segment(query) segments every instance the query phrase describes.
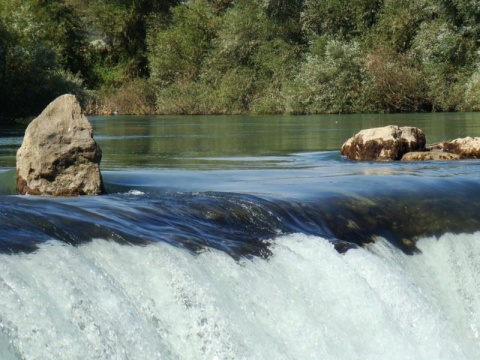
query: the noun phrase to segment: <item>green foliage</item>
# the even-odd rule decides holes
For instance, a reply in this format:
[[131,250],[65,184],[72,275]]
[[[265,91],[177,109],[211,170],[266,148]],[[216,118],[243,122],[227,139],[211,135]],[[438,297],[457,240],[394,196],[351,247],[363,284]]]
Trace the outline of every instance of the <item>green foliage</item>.
[[216,108],[218,113],[243,113],[249,110],[249,105],[255,91],[254,75],[254,71],[250,68],[246,66],[240,66],[227,70],[223,75],[219,77],[217,86],[214,90]]
[[250,104],[251,111],[255,113],[281,113],[285,112],[285,103],[283,102],[282,93],[284,85],[293,79],[296,67],[300,60],[302,52],[300,46],[289,43],[280,37],[259,46],[258,50],[252,58],[256,75],[255,77],[256,81],[256,93]]
[[[8,39],[9,35],[4,25],[2,18],[0,18],[0,109],[6,105],[6,101],[5,101],[7,90],[5,78],[6,78],[7,60],[7,53]],[[1,109],[0,111],[0,118],[1,116]]]
[[268,17],[272,18],[276,21],[284,22],[289,19],[293,18],[298,20],[302,6],[303,0],[263,0],[263,8]]
[[47,44],[56,52],[59,61],[63,68],[73,73],[87,73],[87,67],[85,53],[87,46],[86,38],[87,34],[85,27],[81,22],[73,8],[67,5],[62,1],[55,1],[37,0],[38,8],[35,12],[37,16],[42,18]]
[[436,16],[435,13],[438,8],[433,2],[426,0],[385,0],[382,10],[378,14],[378,22],[374,28],[370,40],[373,47],[387,47],[398,53],[404,53],[408,51],[417,32],[422,22]]
[[468,80],[465,85],[465,92],[464,96],[463,101],[459,106],[459,110],[474,111],[480,111],[480,69],[477,68]]
[[[74,63],[69,61],[75,58],[74,52],[68,49],[68,37],[64,35],[63,28],[53,31],[54,25],[60,25],[57,18],[51,18],[52,13],[44,12],[46,7],[51,2],[43,1],[34,1],[28,2],[16,0],[6,2],[2,1],[0,9],[0,92],[2,96],[2,105],[0,109],[0,117],[4,118],[23,117],[38,114],[48,103],[61,94],[68,92],[82,95],[81,81],[73,76],[68,67]],[[59,2],[55,5],[61,8],[63,3]],[[61,17],[62,21],[66,21],[66,17]]]
[[0,1],[0,4],[5,5],[0,8],[0,16],[9,21],[5,21],[7,29],[14,38],[16,44],[22,46],[28,46],[41,43],[51,48],[56,54],[57,59],[64,68],[74,73],[84,71],[86,67],[84,55],[86,44],[86,31],[77,16],[73,8],[67,5],[62,0],[58,1],[36,0],[24,1],[18,0]]
[[362,87],[365,80],[364,64],[359,45],[355,42],[346,42],[319,37],[312,46],[317,49],[318,53],[308,55],[299,70],[293,81],[285,88],[284,95],[286,102],[286,110],[290,113],[306,114],[319,113],[345,113],[361,111],[363,102],[362,93]]
[[475,0],[155,0],[0,0],[0,117],[34,115],[56,96],[64,92],[90,95],[89,111],[103,113],[216,113],[311,113],[480,110],[479,42],[480,34],[480,8]]
[[305,0],[302,16],[302,26],[305,31],[312,35],[319,35],[326,34],[345,37],[359,36],[369,29],[372,25],[376,23],[376,15],[381,8],[383,2],[378,0]]
[[[211,114],[222,113],[217,109],[215,109],[212,102],[213,98],[210,90],[202,83],[195,82],[193,83],[177,83],[160,90],[157,95],[157,112],[160,114]],[[171,100],[175,98],[175,102]]]
[[422,23],[413,41],[411,51],[412,55],[418,58],[423,79],[427,88],[427,96],[433,111],[452,111],[460,101],[461,96],[456,85],[457,84],[459,68],[463,61],[462,36],[456,32],[452,25],[442,20],[438,19],[436,20]]
[[480,8],[477,0],[437,0],[437,3],[441,6],[444,11],[445,15],[452,21],[452,25],[465,28],[464,30],[471,34],[476,33],[477,35],[480,30]]
[[16,117],[24,117],[39,113],[47,104],[60,95],[67,93],[75,93],[81,96],[82,92],[81,87],[81,82],[62,70],[56,61],[56,54],[48,47],[40,45],[31,45],[29,46],[14,46],[8,49],[6,57],[6,70],[4,78],[2,79],[6,90],[4,97],[5,105],[2,109],[3,116]]
[[422,73],[414,59],[410,55],[392,52],[390,49],[379,49],[368,54],[366,63],[367,83],[367,98],[372,102],[378,104],[378,110],[389,112],[409,112],[429,110],[430,104],[429,100],[425,95],[428,93],[426,84]]
[[[240,1],[220,15],[207,1],[197,0],[173,9],[171,22],[165,26],[152,27],[152,34],[149,38],[150,52],[150,62],[152,78],[159,87],[159,110],[166,112],[173,97],[180,105],[171,110],[177,113],[182,109],[189,114],[205,106],[193,104],[207,104],[211,107],[202,111],[209,113],[235,113],[251,111],[258,112],[279,112],[282,105],[279,100],[279,94],[283,81],[292,71],[298,58],[299,46],[288,41],[289,31],[282,31],[282,27],[275,22],[280,20],[268,17],[261,1]],[[208,92],[204,96],[199,89]]]
[[127,115],[146,115],[156,113],[156,97],[154,88],[147,79],[138,78],[117,88],[104,87],[90,95],[86,109],[87,113],[92,113],[104,115],[118,114]]
[[223,12],[231,6],[234,0],[209,0],[209,4],[212,8],[216,14],[222,13]]
[[148,38],[150,67],[152,80],[160,86],[164,86],[179,81],[188,82],[197,80],[203,62],[208,52],[212,48],[219,22],[208,2],[204,0],[192,0],[173,9],[171,22],[166,26],[158,19],[152,23]]
[[251,58],[255,53],[260,45],[271,40],[276,37],[278,26],[268,19],[263,9],[259,0],[241,0],[236,2],[235,6],[228,10],[224,16],[222,26],[219,30],[218,37],[218,43],[213,56],[218,58],[214,60],[217,64],[223,63],[225,67],[246,66],[251,65]]
[[110,56],[112,63],[125,63],[124,67],[128,64],[128,72],[132,78],[138,76],[148,76],[147,57],[147,30],[150,17],[160,14],[167,14],[171,7],[179,4],[180,0],[105,0],[101,1],[89,0],[90,8],[89,15],[95,19],[93,29],[97,30],[103,38],[104,36],[112,46],[112,52]]
[[274,18],[265,11],[265,2],[257,1],[240,1],[226,12],[218,32],[215,46],[207,58],[200,77],[202,82],[206,82],[216,95],[215,107],[217,111],[223,113],[227,112],[280,113],[284,111],[284,105],[281,100],[280,93],[285,82],[292,77],[304,47],[292,40],[292,27],[284,26],[286,19],[280,24],[281,18]]

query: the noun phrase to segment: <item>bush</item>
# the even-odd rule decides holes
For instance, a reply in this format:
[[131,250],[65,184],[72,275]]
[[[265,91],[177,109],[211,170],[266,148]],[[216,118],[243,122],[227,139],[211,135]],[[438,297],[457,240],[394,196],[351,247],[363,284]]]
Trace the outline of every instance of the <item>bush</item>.
[[86,112],[90,114],[113,115],[111,114],[134,115],[146,115],[156,113],[156,97],[154,88],[147,79],[136,79],[125,84],[119,88],[114,89],[105,87],[95,92],[90,93],[86,108]]
[[382,5],[383,1],[377,0],[305,0],[301,20],[303,30],[311,36],[326,34],[341,37],[350,38],[363,35],[377,21],[376,15]]
[[408,55],[394,53],[387,49],[380,49],[371,52],[367,57],[367,73],[369,84],[369,93],[368,97],[374,102],[379,104],[379,108],[388,112],[411,112],[428,110],[430,104],[426,96],[428,89],[421,70],[416,67],[415,61]]
[[82,84],[80,80],[71,74],[62,70],[56,61],[55,53],[50,48],[40,45],[33,45],[25,47],[19,46],[14,46],[8,49],[6,57],[6,69],[3,81],[6,91],[3,100],[4,106],[1,110],[4,116],[13,117],[24,117],[40,113],[46,105],[62,94],[69,93],[75,94],[82,98],[83,94]]
[[417,59],[424,79],[427,91],[425,95],[431,105],[432,111],[450,111],[455,110],[456,106],[461,102],[462,93],[458,83],[460,69],[465,63],[465,54],[462,36],[454,29],[452,25],[442,20],[434,20],[436,21],[425,22],[421,25],[418,32],[413,41],[411,51],[411,56]]
[[152,22],[148,35],[149,57],[149,66],[152,80],[160,87],[166,86],[178,81],[184,82],[197,80],[203,62],[208,52],[212,47],[219,22],[208,2],[204,0],[192,0],[185,4],[175,7],[172,11],[172,17],[170,25],[165,27],[163,17]]
[[250,103],[253,97],[255,91],[254,74],[254,70],[248,67],[244,66],[242,67],[238,67],[228,70],[220,79],[213,93],[214,97],[214,102],[215,112],[227,114],[229,113],[236,114],[249,112],[250,108]]
[[385,0],[382,9],[378,12],[377,17],[378,21],[366,38],[372,48],[386,48],[390,49],[394,52],[404,54],[410,49],[412,42],[420,26],[424,20],[437,16],[434,14],[438,10],[434,1],[422,0]]
[[314,54],[309,54],[301,65],[299,70],[293,81],[287,85],[283,93],[286,105],[286,111],[290,113],[306,114],[319,113],[348,113],[362,111],[360,104],[364,102],[362,89],[365,78],[364,63],[360,49],[359,44],[355,42],[344,42],[323,37],[316,38],[317,44],[311,44],[312,48],[317,49],[318,53]]
[[465,90],[464,95],[463,102],[459,105],[458,110],[465,111],[480,111],[480,69],[477,68],[471,75],[465,85],[464,90]]
[[[80,78],[72,73],[69,68],[74,66],[75,55],[69,46],[75,40],[67,24],[72,24],[76,21],[71,17],[63,3],[12,0],[8,1],[0,1],[0,94],[2,103],[0,107],[0,117],[16,118],[37,115],[50,102],[60,95],[67,93],[72,93],[83,97],[83,84]],[[54,6],[61,14],[60,18],[48,18],[48,14],[52,15]],[[53,30],[54,24],[59,25]]]

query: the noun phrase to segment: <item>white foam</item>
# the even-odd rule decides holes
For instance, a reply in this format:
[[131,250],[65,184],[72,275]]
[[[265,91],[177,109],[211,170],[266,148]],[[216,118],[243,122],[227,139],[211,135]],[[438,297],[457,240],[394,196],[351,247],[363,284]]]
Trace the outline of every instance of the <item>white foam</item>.
[[124,246],[99,239],[77,248],[52,242],[30,255],[0,256],[0,327],[4,338],[10,340],[10,358],[37,359],[382,359],[474,359],[480,350],[478,337],[480,302],[479,298],[480,282],[476,276],[480,267],[480,235],[447,235],[439,239],[425,239],[418,243],[424,254],[408,257],[381,240],[368,251],[359,249],[340,256],[324,239],[297,234],[277,239],[270,260],[255,259],[236,262],[222,252],[209,251],[197,256],[165,244],[155,244],[144,247]]
[[145,193],[141,191],[133,189],[134,190],[131,190],[126,193],[127,195],[138,196],[145,195]]

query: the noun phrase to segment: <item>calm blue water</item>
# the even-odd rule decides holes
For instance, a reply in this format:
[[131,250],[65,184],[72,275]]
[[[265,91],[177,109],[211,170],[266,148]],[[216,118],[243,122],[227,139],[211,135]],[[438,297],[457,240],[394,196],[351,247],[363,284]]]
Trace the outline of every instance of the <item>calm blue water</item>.
[[479,186],[480,162],[474,161],[401,163],[354,163],[339,156],[342,142],[363,128],[393,124],[418,126],[425,131],[429,143],[463,136],[480,136],[480,114],[422,114],[414,115],[315,116],[309,117],[134,117],[90,118],[97,140],[103,151],[102,171],[108,195],[77,198],[15,196],[15,153],[24,136],[21,128],[3,129],[0,140],[0,289],[0,354],[2,359],[248,359],[477,359],[480,353],[480,281],[475,275],[480,270],[480,195]]

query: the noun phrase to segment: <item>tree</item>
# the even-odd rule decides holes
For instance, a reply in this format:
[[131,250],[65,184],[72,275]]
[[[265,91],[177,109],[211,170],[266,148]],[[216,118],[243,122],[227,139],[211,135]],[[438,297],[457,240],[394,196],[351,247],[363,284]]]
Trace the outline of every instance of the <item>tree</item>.
[[0,17],[0,120],[1,122],[2,111],[1,109],[4,109],[6,105],[6,90],[7,92],[6,83],[6,61],[7,55],[8,41],[9,35],[4,25],[3,19]]
[[387,48],[373,50],[367,57],[368,92],[369,100],[379,104],[377,111],[381,110],[389,112],[412,112],[430,110],[431,103],[427,96],[428,92],[428,88],[420,68],[415,58],[408,54],[397,53]]
[[363,104],[364,83],[366,77],[364,60],[358,43],[335,40],[326,36],[317,38],[312,47],[317,51],[309,53],[292,82],[288,84],[282,94],[285,99],[287,112],[304,114],[321,113],[347,113],[361,111]]
[[58,61],[63,68],[73,73],[87,74],[88,72],[85,53],[88,45],[87,38],[87,31],[85,25],[81,21],[79,15],[73,7],[66,4],[64,0],[57,1],[49,0],[33,0],[36,21],[41,23],[43,27],[45,42],[57,53]]
[[412,57],[416,58],[418,63],[418,67],[422,72],[421,76],[424,80],[426,85],[426,97],[430,103],[433,111],[453,111],[461,101],[462,94],[458,86],[458,82],[462,76],[461,74],[465,65],[465,49],[461,34],[455,30],[451,23],[447,22],[440,18],[430,21],[426,21],[422,23],[412,43],[410,52]]
[[236,2],[234,6],[228,9],[222,19],[213,50],[208,55],[201,77],[213,90],[219,100],[219,108],[226,112],[283,112],[280,93],[284,83],[292,74],[301,55],[304,45],[296,41],[295,28],[286,24],[290,21],[277,13],[275,19],[265,6],[273,3],[260,0],[241,0]]
[[423,21],[434,18],[438,10],[436,5],[426,0],[386,0],[381,10],[378,14],[378,20],[369,35],[367,39],[370,43],[369,46],[380,48],[388,48],[397,53],[405,53],[409,50],[416,35]]
[[371,27],[377,22],[377,15],[382,7],[383,1],[379,0],[305,0],[304,6],[301,17],[302,25],[304,31],[311,35],[319,35],[326,34],[349,38],[361,36]]
[[173,8],[171,21],[166,24],[163,18],[157,19],[156,23],[152,23],[148,36],[149,56],[149,62],[152,80],[161,87],[178,81],[185,82],[197,81],[202,64],[207,54],[212,48],[219,24],[219,19],[214,13],[208,2],[204,0],[193,0]]
[[148,76],[147,44],[147,31],[149,20],[154,15],[167,15],[172,7],[181,3],[181,0],[108,0],[100,1],[90,0],[90,15],[95,19],[94,26],[101,36],[106,38],[112,47],[111,60],[115,63],[122,63],[127,73],[127,78],[142,77]]
[[[66,62],[64,68],[61,63],[62,57],[61,42],[53,40],[57,37],[63,39],[61,29],[53,30],[50,17],[42,13],[49,2],[39,1],[27,1],[12,0],[1,3],[0,12],[0,89],[3,105],[0,109],[0,117],[22,117],[36,114],[56,97],[66,92],[81,94],[80,81],[68,72]],[[8,22],[1,19],[9,18]]]
[[289,18],[293,18],[299,20],[300,13],[303,5],[304,0],[263,0],[263,7],[266,14],[271,18],[277,21],[284,22]]

